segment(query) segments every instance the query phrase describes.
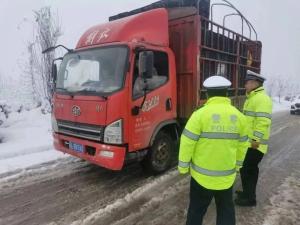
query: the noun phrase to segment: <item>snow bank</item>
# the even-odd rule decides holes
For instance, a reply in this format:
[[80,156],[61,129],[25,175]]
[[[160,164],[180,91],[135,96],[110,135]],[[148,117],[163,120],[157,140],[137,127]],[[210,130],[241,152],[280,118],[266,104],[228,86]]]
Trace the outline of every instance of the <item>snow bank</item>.
[[24,111],[21,113],[11,113],[8,119],[0,127],[0,139],[3,141],[0,144],[0,174],[22,169],[64,157],[63,153],[58,152],[53,149],[50,119],[50,114],[43,115],[39,109],[35,109],[30,111]]
[[278,97],[276,97],[272,98],[273,102],[273,112],[278,112],[288,110],[290,110],[292,104],[299,103],[300,103],[300,95],[294,95],[293,97],[289,96],[282,97],[280,101],[280,103]]
[[271,205],[267,207],[268,213],[264,222],[263,225],[294,225],[299,224],[300,216],[300,181],[294,177],[288,177],[284,182],[279,188],[277,194],[270,199]]
[[278,98],[273,98],[273,113],[275,112],[286,111],[284,110],[289,110],[292,104],[292,102],[288,101],[287,101],[283,99],[279,102]]

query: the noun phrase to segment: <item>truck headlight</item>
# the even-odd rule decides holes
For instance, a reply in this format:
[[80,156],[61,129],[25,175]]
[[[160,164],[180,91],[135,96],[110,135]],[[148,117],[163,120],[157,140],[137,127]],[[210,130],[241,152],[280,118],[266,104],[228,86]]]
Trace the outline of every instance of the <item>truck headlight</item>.
[[122,132],[123,128],[123,123],[122,119],[119,120],[114,122],[109,125],[105,128],[104,135],[104,141],[105,143],[114,144],[122,144],[123,142],[123,136]]
[[58,127],[57,120],[55,118],[54,114],[52,114],[51,117],[52,130],[57,133],[58,131]]

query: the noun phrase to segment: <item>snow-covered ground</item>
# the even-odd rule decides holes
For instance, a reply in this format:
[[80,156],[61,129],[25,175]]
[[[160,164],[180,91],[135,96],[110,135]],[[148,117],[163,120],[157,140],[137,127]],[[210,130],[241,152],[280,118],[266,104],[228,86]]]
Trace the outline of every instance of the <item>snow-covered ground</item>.
[[273,101],[273,112],[278,112],[286,110],[289,110],[291,105],[291,102],[285,101],[283,101],[280,103],[276,101]]
[[63,154],[54,150],[52,144],[52,136],[51,131],[50,114],[42,115],[40,108],[29,111],[24,111],[20,113],[11,113],[6,121],[0,127],[0,138],[2,142],[0,145],[0,174],[24,169],[32,166],[37,165],[63,157],[67,157]]
[[285,99],[281,99],[280,103],[278,99],[279,98],[273,98],[273,112],[278,112],[286,110],[289,110],[291,106],[292,102],[284,100]]

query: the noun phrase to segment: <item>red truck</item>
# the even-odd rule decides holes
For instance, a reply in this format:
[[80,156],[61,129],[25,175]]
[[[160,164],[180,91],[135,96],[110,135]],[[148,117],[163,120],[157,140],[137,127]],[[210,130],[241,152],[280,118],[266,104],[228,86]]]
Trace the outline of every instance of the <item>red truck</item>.
[[[176,147],[182,128],[193,111],[205,101],[205,91],[202,87],[203,80],[212,75],[222,75],[233,81],[230,96],[235,105],[241,107],[245,98],[243,83],[247,68],[260,73],[261,55],[261,42],[245,36],[244,31],[240,34],[224,27],[228,14],[224,18],[224,24],[220,25],[208,19],[210,13],[217,4],[210,6],[209,0],[174,0],[172,1],[160,1],[138,9],[111,17],[109,22],[91,27],[81,36],[75,50],[71,50],[64,56],[57,72],[55,63],[52,74],[55,81],[55,92],[53,98],[52,124],[55,149],[112,170],[121,170],[126,162],[140,161],[145,168],[154,173],[161,173],[169,168],[178,151]],[[239,13],[230,14],[242,17],[242,27],[246,24],[249,28],[248,36],[254,33],[251,24],[230,3],[223,3]]]

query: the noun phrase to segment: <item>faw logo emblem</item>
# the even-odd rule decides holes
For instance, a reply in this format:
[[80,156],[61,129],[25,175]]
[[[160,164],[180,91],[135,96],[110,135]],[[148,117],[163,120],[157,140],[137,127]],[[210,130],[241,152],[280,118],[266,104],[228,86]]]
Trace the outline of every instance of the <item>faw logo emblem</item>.
[[81,115],[81,111],[79,106],[73,106],[72,109],[72,114],[75,116],[80,116]]

